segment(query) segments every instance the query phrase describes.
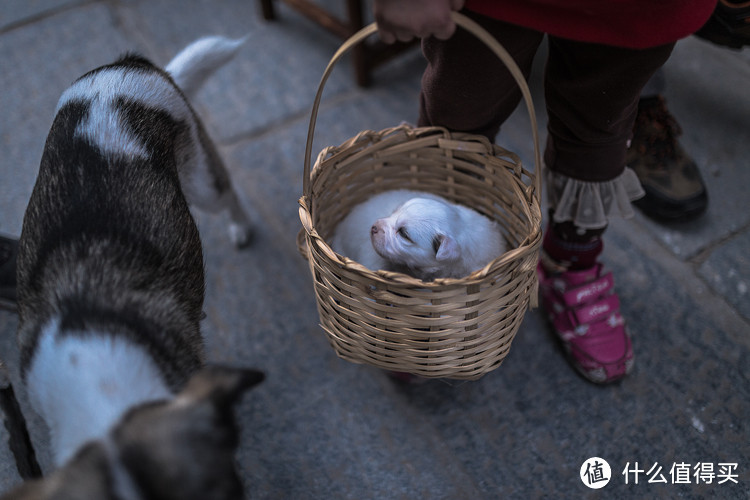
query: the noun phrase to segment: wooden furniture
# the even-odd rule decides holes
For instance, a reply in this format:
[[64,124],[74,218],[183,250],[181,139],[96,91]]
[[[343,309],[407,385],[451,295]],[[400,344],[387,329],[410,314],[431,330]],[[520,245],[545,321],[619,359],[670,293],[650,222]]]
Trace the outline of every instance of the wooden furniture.
[[[310,0],[280,0],[311,20],[343,40],[348,39],[365,25],[364,21],[363,0],[345,0],[346,8],[346,19],[343,20],[327,11],[319,5]],[[369,85],[372,70],[410,47],[414,46],[416,42],[404,43],[398,42],[389,46],[379,41],[360,44],[352,50],[352,54],[356,83],[364,88]],[[274,6],[274,0],[260,0],[263,18],[267,20],[274,20],[276,16]]]

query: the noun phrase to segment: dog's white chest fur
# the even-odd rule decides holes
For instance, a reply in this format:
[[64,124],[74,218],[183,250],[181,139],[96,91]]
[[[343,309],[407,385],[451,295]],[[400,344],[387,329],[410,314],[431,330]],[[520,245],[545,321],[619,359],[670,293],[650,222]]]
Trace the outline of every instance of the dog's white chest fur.
[[123,338],[88,332],[82,335],[59,334],[57,321],[53,320],[41,333],[37,350],[27,375],[28,387],[31,403],[49,425],[55,462],[60,466],[88,441],[102,438],[127,410],[144,402],[169,398],[171,394],[154,362],[142,348]]

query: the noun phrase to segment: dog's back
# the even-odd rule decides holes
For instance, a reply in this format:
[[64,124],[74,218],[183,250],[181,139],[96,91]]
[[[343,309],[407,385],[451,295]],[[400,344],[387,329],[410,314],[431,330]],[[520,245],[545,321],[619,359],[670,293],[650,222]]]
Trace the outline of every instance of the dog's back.
[[[42,156],[39,175],[26,212],[18,257],[19,328],[23,370],[27,369],[39,334],[53,319],[61,331],[110,330],[146,344],[157,360],[169,353],[163,361],[172,384],[180,384],[200,363],[200,337],[198,328],[204,292],[203,259],[198,232],[180,188],[174,152],[186,126],[172,110],[187,110],[180,93],[159,70],[143,59],[132,56],[83,76],[63,95]],[[144,89],[155,86],[175,102],[149,103]],[[182,347],[179,357],[172,354],[174,342]],[[122,325],[123,312],[130,324]]]
[[[187,203],[201,198],[211,201],[225,194],[210,191],[227,178],[225,173],[208,172],[219,160],[194,112],[170,75],[139,56],[129,55],[116,62],[85,74],[63,93],[43,153],[38,177],[25,215],[18,256],[19,341],[21,349],[21,367],[33,404],[49,425],[56,462],[61,465],[84,441],[102,436],[123,413],[136,404],[173,395],[204,362],[199,324],[205,288],[201,242]],[[223,52],[216,63],[190,73],[190,56],[174,67],[178,74],[194,91],[196,82],[227,59]]]

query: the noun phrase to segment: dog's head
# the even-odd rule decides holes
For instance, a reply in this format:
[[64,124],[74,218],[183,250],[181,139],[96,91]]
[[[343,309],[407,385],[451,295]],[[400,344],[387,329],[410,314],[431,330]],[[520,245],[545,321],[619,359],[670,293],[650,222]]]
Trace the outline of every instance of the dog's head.
[[128,412],[105,440],[92,442],[84,447],[67,463],[48,477],[28,482],[2,498],[6,500],[45,500],[55,498],[95,498],[104,500],[154,498],[165,500],[231,500],[243,498],[243,488],[236,470],[234,454],[238,443],[238,432],[232,407],[243,392],[263,380],[263,373],[256,371],[212,366],[203,369],[192,377],[184,389],[174,399],[144,404]]
[[233,405],[243,392],[263,380],[263,373],[253,370],[242,370],[213,366],[203,369],[191,378],[184,390],[171,401],[143,406],[126,415],[112,434],[122,464],[145,498],[174,499],[229,499],[242,497],[242,486],[236,471],[234,453],[238,443],[238,432],[234,416]]
[[376,252],[383,258],[390,262],[395,268],[404,267],[413,275],[422,279],[430,279],[447,275],[446,271],[461,258],[461,249],[455,235],[460,231],[460,219],[454,207],[439,200],[428,198],[413,198],[400,205],[390,216],[376,220],[371,229],[371,241]]

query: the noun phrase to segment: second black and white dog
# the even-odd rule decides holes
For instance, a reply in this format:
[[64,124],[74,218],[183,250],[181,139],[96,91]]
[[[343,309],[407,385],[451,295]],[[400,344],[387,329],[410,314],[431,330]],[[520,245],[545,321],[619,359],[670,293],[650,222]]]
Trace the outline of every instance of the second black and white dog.
[[[205,284],[201,243],[188,203],[212,210],[226,208],[231,212],[231,237],[239,246],[249,242],[252,220],[240,205],[218,154],[185,95],[198,89],[208,75],[232,58],[242,42],[214,37],[197,41],[183,50],[164,70],[134,54],[85,74],[63,93],[43,153],[38,177],[25,215],[18,256],[19,341],[22,373],[32,405],[48,425],[55,464],[80,463],[106,475],[104,483],[113,498],[172,498],[168,495],[149,496],[145,493],[156,487],[186,492],[173,498],[236,498],[239,493],[236,474],[211,469],[196,472],[195,461],[224,468],[236,445],[236,430],[226,412],[239,393],[263,379],[262,373],[252,370],[199,372],[205,362],[200,327]],[[189,439],[188,422],[203,429],[224,424],[227,434],[211,447],[205,437],[197,440],[192,454],[189,444],[154,431],[160,427]],[[214,406],[221,419],[206,411],[178,417],[180,411],[197,404]],[[183,467],[176,461],[182,452],[189,464]],[[209,419],[203,424],[180,419]],[[230,486],[219,484],[228,473]],[[80,498],[111,498],[107,496],[86,496]]]

